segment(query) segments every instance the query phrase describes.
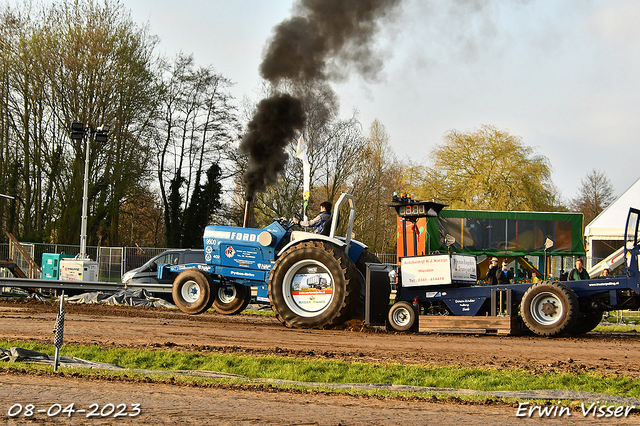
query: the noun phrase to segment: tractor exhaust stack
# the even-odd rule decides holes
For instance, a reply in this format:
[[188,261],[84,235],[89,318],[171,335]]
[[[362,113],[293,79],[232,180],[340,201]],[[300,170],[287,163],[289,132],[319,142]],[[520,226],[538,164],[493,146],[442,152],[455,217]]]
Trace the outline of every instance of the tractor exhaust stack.
[[248,199],[245,202],[244,216],[243,223],[243,227],[245,228],[249,227],[250,222],[251,218],[252,200]]

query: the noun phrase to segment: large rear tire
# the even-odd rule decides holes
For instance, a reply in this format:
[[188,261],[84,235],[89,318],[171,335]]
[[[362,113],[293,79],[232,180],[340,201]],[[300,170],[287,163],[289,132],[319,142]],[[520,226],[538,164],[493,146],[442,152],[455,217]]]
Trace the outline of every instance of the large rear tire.
[[356,263],[356,267],[363,276],[364,279],[366,279],[366,263],[381,263],[378,257],[373,253],[369,252],[366,248],[362,253],[358,259]]
[[251,292],[250,287],[240,284],[236,284],[231,286],[226,286],[220,285],[217,290],[215,296],[215,301],[213,302],[213,306],[218,313],[226,315],[234,315],[243,311],[248,305],[251,299]]
[[315,241],[306,241],[289,248],[277,260],[271,272],[268,288],[270,302],[278,320],[288,327],[311,328],[321,328],[338,325],[352,318],[358,301],[361,282],[359,274],[354,264],[341,249],[327,242]]
[[216,291],[216,286],[211,280],[208,275],[197,269],[188,269],[179,274],[174,281],[172,291],[173,300],[180,310],[186,313],[194,315],[204,312],[210,308],[214,299],[212,290]]
[[578,335],[587,333],[593,330],[597,326],[599,325],[602,320],[603,316],[603,312],[601,310],[596,312],[591,312],[581,313],[573,327],[568,331],[569,334],[574,335]]
[[564,284],[557,282],[551,282],[547,281],[532,285],[525,293],[522,300],[520,310],[522,318],[525,324],[530,330],[536,334],[546,336],[552,336],[568,332],[573,326],[578,316],[578,300],[574,291]]

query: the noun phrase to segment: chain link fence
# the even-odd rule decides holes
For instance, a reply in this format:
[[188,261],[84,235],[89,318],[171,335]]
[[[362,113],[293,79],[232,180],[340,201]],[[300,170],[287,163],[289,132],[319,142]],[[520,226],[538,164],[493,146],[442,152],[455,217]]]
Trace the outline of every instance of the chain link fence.
[[[141,266],[149,260],[167,249],[163,248],[123,247],[100,247],[88,246],[87,251],[89,258],[97,260],[99,270],[99,280],[109,282],[119,282],[124,272]],[[78,255],[80,251],[80,245],[71,245],[36,243],[20,243],[23,248],[38,265],[42,265],[43,253]],[[28,270],[28,263],[19,252],[9,253],[9,243],[0,243],[0,259],[10,259],[16,263],[21,270]],[[10,275],[9,271],[3,270],[4,277]]]
[[397,255],[395,254],[385,254],[375,253],[376,257],[377,256],[381,263],[390,264],[397,264]]

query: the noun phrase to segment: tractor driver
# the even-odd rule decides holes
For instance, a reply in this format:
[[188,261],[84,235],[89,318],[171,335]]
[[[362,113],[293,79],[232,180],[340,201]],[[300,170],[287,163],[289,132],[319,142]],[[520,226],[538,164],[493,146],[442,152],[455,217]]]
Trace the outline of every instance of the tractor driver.
[[297,218],[293,218],[294,223],[299,224],[304,227],[308,227],[313,228],[315,233],[322,233],[325,223],[331,219],[331,213],[332,204],[328,200],[320,204],[320,214],[311,220],[304,220],[299,222]]

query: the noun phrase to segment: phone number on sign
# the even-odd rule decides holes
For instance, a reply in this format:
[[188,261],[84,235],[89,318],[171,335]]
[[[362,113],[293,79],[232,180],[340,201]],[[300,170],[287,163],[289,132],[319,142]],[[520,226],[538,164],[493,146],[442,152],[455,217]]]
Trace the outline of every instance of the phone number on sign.
[[75,408],[75,403],[71,403],[65,407],[58,403],[53,404],[46,408],[36,409],[35,404],[28,404],[24,406],[18,403],[11,406],[8,411],[8,418],[22,416],[29,418],[33,417],[37,414],[44,414],[49,417],[62,416],[66,416],[71,417],[75,414],[84,415],[88,418],[93,417],[136,417],[141,413],[140,404],[136,403],[127,405],[123,403],[116,405],[109,403],[101,407],[100,405],[95,403],[90,405],[87,410]]

